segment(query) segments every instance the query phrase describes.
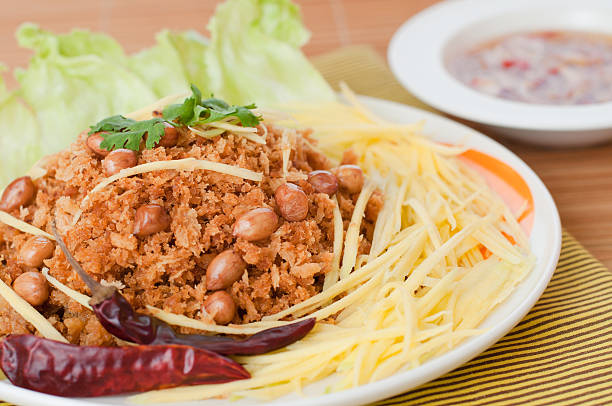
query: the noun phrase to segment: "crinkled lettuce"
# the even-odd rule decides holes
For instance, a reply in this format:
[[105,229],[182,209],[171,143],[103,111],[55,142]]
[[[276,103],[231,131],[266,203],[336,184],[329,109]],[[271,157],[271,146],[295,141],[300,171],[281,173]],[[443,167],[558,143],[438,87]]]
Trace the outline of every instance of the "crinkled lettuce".
[[210,79],[208,75],[206,59],[206,53],[209,43],[208,39],[195,31],[190,30],[183,32],[168,32],[167,35],[168,40],[176,50],[181,62],[185,76],[189,84],[193,84],[200,89],[205,90],[209,87]]
[[[150,86],[158,98],[189,91],[189,79],[181,57],[181,53],[176,47],[173,41],[173,37],[180,34],[173,34],[165,29],[156,36],[157,44],[136,54],[129,58],[129,67],[146,83]],[[203,48],[201,52],[203,55]]]
[[127,68],[127,60],[120,46],[111,38],[105,35],[76,30],[68,34],[56,35],[43,30],[32,24],[25,24],[18,29],[17,36],[20,45],[33,50],[34,54],[27,69],[16,70],[16,77],[21,86],[20,94],[34,111],[41,130],[40,146],[45,153],[52,153],[62,149],[75,140],[76,136],[90,125],[107,116],[133,111],[155,101],[157,98],[149,85],[142,81],[139,76]]
[[216,96],[236,104],[255,102],[259,104],[274,104],[293,100],[308,101],[327,101],[335,99],[334,93],[317,70],[313,67],[300,50],[301,46],[309,39],[309,34],[303,26],[297,6],[288,0],[229,0],[218,7],[208,26],[211,33],[211,44],[206,52],[210,82],[208,87]]
[[[15,178],[22,176],[42,156],[39,128],[34,114],[20,101],[15,92],[9,92],[6,88],[2,77],[0,75],[0,151],[2,151],[2,159],[0,165],[0,189],[2,189]],[[5,70],[1,66],[0,71]]]

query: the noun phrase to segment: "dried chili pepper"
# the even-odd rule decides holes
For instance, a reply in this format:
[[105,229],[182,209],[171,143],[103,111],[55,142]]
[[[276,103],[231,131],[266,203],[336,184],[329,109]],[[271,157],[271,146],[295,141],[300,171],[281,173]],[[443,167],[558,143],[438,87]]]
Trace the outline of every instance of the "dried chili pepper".
[[102,325],[109,333],[122,340],[142,345],[186,345],[197,348],[209,350],[223,355],[254,355],[266,353],[286,346],[303,338],[315,326],[315,319],[311,318],[298,322],[264,330],[245,339],[240,339],[224,336],[213,336],[193,334],[177,334],[170,325],[158,319],[135,311],[129,303],[115,287],[101,285],[85,272],[69,251],[53,224],[52,228],[58,244],[64,253],[68,261],[92,292],[92,298],[90,302],[96,316]]
[[146,391],[183,385],[215,384],[250,378],[250,374],[238,363],[213,352],[186,346],[142,346],[108,347],[80,346],[63,343],[30,335],[10,335],[4,339],[0,345],[0,367],[11,382],[17,386],[58,396],[81,397],[103,396]]
[[265,353],[288,345],[304,337],[313,327],[315,323],[314,317],[309,319],[283,326],[267,329],[241,340],[225,336],[212,336],[192,334],[177,334],[170,325],[158,319],[135,312],[129,303],[116,289],[110,299],[91,304],[99,320],[106,330],[115,336],[125,341],[141,344],[157,345],[170,344],[188,345],[193,347],[207,349],[220,354],[231,355],[255,355]]

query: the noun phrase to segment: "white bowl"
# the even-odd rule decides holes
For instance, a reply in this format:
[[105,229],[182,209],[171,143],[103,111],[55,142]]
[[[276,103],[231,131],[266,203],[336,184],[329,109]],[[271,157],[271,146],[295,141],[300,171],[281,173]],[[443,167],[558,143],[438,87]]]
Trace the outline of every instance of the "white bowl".
[[[438,377],[470,360],[495,343],[519,322],[534,305],[546,287],[555,270],[561,247],[561,227],[558,212],[551,195],[537,175],[519,158],[503,146],[472,129],[443,117],[408,106],[373,98],[360,98],[371,111],[389,121],[407,124],[425,120],[424,132],[433,139],[443,143],[464,145],[502,161],[513,169],[525,182],[533,198],[534,208],[534,219],[529,241],[532,250],[537,259],[535,267],[504,301],[481,323],[482,334],[469,338],[448,352],[425,362],[416,368],[403,371],[383,380],[340,392],[328,394],[326,390],[329,381],[320,381],[304,388],[304,398],[294,394],[265,404],[280,406],[286,405],[299,406],[356,406],[366,404],[402,393]],[[7,381],[0,381],[0,398],[24,406],[89,406],[130,405],[124,396],[85,399],[67,399],[35,392],[13,386]],[[225,399],[211,399],[202,402],[173,403],[174,406],[251,406],[264,404],[253,400],[243,399],[232,401]]]
[[458,81],[447,71],[444,61],[450,55],[470,48],[487,40],[515,32],[546,30],[573,30],[612,34],[612,0],[449,0],[438,4],[423,11],[405,22],[395,34],[388,49],[388,59],[392,70],[401,83],[416,96],[428,104],[448,114],[484,125],[489,131],[534,144],[567,147],[593,144],[612,139],[612,103],[572,106],[541,105],[503,100],[476,91]]

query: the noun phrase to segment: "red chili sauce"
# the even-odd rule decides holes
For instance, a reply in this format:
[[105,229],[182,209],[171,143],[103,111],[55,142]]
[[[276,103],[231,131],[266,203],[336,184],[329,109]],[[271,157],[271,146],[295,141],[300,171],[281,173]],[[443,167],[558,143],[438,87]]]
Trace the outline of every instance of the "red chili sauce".
[[452,75],[468,86],[478,91],[492,96],[515,101],[538,104],[569,105],[591,104],[612,101],[612,36],[582,32],[560,31],[517,33],[499,38],[480,45],[447,61],[447,67]]

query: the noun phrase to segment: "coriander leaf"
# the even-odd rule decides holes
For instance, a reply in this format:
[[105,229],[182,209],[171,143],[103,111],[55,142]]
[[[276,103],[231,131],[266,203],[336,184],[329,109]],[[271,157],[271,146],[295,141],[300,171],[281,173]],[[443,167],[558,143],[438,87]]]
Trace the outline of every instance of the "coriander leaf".
[[101,133],[101,135],[104,139],[100,144],[100,148],[110,151],[124,148],[136,151],[138,151],[140,146],[140,140],[142,139],[142,135],[137,132],[133,131],[123,131],[125,132]]
[[118,131],[127,127],[135,122],[135,120],[127,118],[123,116],[119,115],[115,115],[104,119],[100,121],[94,126],[90,126],[91,130],[89,133],[90,135],[97,132],[104,131]]
[[100,147],[110,151],[114,149],[127,148],[135,151],[139,151],[142,140],[146,136],[145,148],[152,149],[158,143],[164,134],[166,125],[185,126],[215,122],[233,116],[239,119],[242,125],[246,127],[256,127],[261,119],[249,110],[256,108],[255,104],[243,106],[232,106],[220,99],[212,98],[202,100],[201,92],[195,85],[191,85],[192,95],[184,100],[183,104],[173,104],[165,107],[162,113],[162,118],[156,117],[149,120],[138,121],[119,115],[109,117],[90,127],[90,134],[99,133],[105,139],[100,143]]
[[253,104],[246,106],[231,106],[219,99],[212,98],[203,101],[201,104],[207,108],[207,113],[203,118],[198,121],[198,123],[208,123],[222,120],[227,117],[234,116],[238,118],[244,127],[254,127],[258,125],[261,119],[249,110],[257,107]]
[[228,116],[228,112],[218,111],[210,109],[211,110],[205,110],[205,115],[209,116],[208,117],[204,119],[200,119],[197,123],[207,123],[219,121]]
[[193,122],[197,122],[199,117],[200,117],[203,115],[207,114],[206,108],[198,104],[196,104],[194,108]]
[[193,94],[192,97],[195,100],[196,104],[201,104],[202,97],[201,92],[194,84],[191,84],[190,87],[192,91]]
[[153,149],[163,136],[165,132],[165,126],[163,121],[158,121],[153,123],[147,131],[147,136],[145,145],[147,149]]
[[163,118],[169,121],[189,122],[193,116],[193,105],[188,99],[182,104],[173,104],[166,107],[163,111]]
[[92,126],[89,134],[100,132],[104,140],[101,142],[100,147],[110,151],[114,149],[126,148],[136,151],[140,150],[140,144],[144,136],[147,136],[145,147],[151,150],[159,141],[164,134],[165,125],[163,119],[159,118],[155,118],[143,121],[138,121],[122,116],[112,116],[100,121],[96,125]]
[[257,107],[253,104],[247,106],[243,106],[237,107],[236,112],[234,115],[238,117],[243,127],[256,127],[259,123],[261,121],[259,117],[253,114],[249,109],[253,109]]
[[199,89],[192,85],[192,96],[188,97],[182,104],[174,104],[166,107],[162,112],[163,118],[169,121],[177,121],[182,124],[187,125],[199,117],[195,111],[201,100],[201,95]]
[[223,100],[212,97],[208,99],[202,100],[200,91],[196,86],[191,85],[192,95],[186,99],[182,104],[174,104],[166,107],[163,112],[164,119],[178,123],[187,126],[209,123],[219,121],[227,117],[236,116],[244,127],[253,127],[258,125],[261,119],[250,111],[256,107],[254,103],[246,106],[232,106]]
[[203,100],[201,103],[202,106],[219,111],[229,111],[231,110],[231,106],[223,100],[215,98],[208,98],[210,99]]
[[201,92],[196,86],[191,84],[192,96],[188,97],[182,104],[174,104],[166,107],[163,112],[163,118],[169,121],[177,121],[185,125],[189,125],[198,119],[202,111],[201,102]]

